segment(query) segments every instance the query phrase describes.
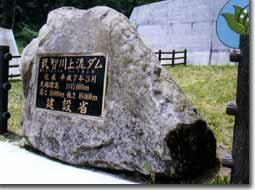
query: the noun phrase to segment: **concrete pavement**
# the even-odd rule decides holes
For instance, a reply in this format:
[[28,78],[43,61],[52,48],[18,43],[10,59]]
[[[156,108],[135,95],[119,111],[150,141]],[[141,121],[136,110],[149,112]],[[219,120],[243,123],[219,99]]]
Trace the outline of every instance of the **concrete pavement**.
[[82,169],[74,167],[55,161],[51,160],[47,158],[28,151],[12,144],[8,142],[0,142],[0,184],[132,184],[133,182],[125,180],[111,174],[104,172],[100,172],[87,169]]

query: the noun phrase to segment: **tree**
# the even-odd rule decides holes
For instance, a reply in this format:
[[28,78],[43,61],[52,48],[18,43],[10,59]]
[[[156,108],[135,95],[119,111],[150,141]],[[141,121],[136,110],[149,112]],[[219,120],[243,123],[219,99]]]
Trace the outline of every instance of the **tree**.
[[5,0],[0,0],[0,13],[1,11],[0,18],[0,27],[11,29],[13,28],[15,20],[15,12],[16,0],[9,1]]

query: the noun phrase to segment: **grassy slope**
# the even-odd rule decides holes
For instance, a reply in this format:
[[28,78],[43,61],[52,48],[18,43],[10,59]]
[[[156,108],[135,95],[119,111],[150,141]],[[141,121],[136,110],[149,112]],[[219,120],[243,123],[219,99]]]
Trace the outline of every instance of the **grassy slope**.
[[173,78],[182,89],[186,95],[193,103],[202,115],[206,120],[209,126],[213,131],[216,137],[218,145],[220,144],[228,150],[230,150],[232,146],[232,140],[234,121],[234,117],[230,116],[226,114],[226,104],[228,101],[235,100],[236,88],[237,72],[237,68],[234,66],[186,66],[177,66],[173,68],[172,67],[168,68],[170,73]]
[[8,130],[9,130],[18,134],[21,135],[21,123],[23,104],[24,100],[23,95],[22,82],[17,80],[13,80],[11,81],[12,87],[9,93],[9,103],[8,107],[10,114],[11,112],[11,117],[8,122]]

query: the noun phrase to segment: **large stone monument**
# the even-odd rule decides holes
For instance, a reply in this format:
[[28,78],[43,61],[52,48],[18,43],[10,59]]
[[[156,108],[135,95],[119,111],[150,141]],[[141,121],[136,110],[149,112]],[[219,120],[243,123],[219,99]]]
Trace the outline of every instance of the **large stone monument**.
[[187,49],[188,54],[187,59],[188,64],[198,64],[202,65],[221,64],[229,64],[229,56],[230,48],[225,46],[218,40],[216,30],[216,23],[217,17],[227,0],[193,0],[195,1],[187,0],[167,0],[156,3],[135,7],[130,17],[130,21],[135,27],[147,46],[156,51],[160,49],[163,51],[182,50]]
[[145,46],[135,29],[129,22],[128,18],[110,8],[104,7],[97,7],[87,10],[82,10],[69,7],[65,7],[50,12],[46,24],[41,28],[38,38],[34,39],[23,51],[22,60],[22,73],[24,88],[25,102],[22,125],[24,134],[33,147],[52,157],[74,165],[87,166],[125,171],[136,172],[146,175],[156,174],[171,177],[182,177],[195,174],[212,167],[216,160],[216,142],[213,134],[198,112],[185,96],[166,70],[161,66],[153,52]]

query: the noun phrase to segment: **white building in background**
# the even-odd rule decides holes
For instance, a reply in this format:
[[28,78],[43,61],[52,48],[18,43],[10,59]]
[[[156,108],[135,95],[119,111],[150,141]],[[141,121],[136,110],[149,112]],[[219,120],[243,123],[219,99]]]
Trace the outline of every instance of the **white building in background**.
[[135,7],[130,17],[131,23],[137,28],[138,32],[146,45],[155,51],[162,50],[162,51],[183,50],[186,48],[188,52],[187,59],[188,64],[199,64],[203,65],[220,64],[229,64],[229,53],[231,49],[225,46],[218,40],[216,32],[216,22],[219,12],[223,7],[227,0],[168,0],[137,7]]
[[[7,29],[0,27],[0,45],[8,46],[10,47],[10,51],[12,55],[19,55],[18,49],[16,43],[13,33],[13,31],[9,29]],[[16,68],[10,68],[9,71],[9,75],[13,75],[20,74],[20,70],[19,67],[14,67]],[[20,61],[20,58],[14,58],[16,59],[12,59],[9,63],[11,65],[19,65]]]

